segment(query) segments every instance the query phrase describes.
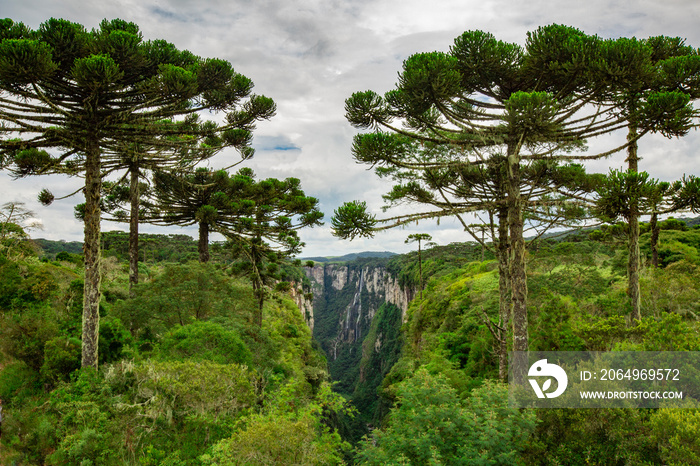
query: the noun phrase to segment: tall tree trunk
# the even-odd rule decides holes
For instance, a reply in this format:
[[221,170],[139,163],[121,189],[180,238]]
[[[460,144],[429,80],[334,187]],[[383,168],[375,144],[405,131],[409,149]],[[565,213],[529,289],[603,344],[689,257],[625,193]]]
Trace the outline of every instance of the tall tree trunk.
[[629,226],[628,257],[628,294],[631,307],[631,316],[633,320],[637,320],[641,319],[641,315],[640,304],[641,298],[639,278],[640,272],[640,266],[639,227],[638,216],[635,215],[630,217]]
[[510,324],[511,312],[510,282],[508,256],[508,208],[499,208],[498,242],[494,244],[498,261],[499,279],[499,330],[500,338],[498,342],[499,375],[499,379],[505,382],[508,380],[508,365],[507,330]]
[[482,263],[485,259],[485,248],[484,244],[485,238],[485,229],[482,228],[481,232],[482,232],[481,252],[481,261]]
[[[631,316],[633,321],[641,319],[641,315],[640,304],[641,298],[639,278],[640,270],[639,225],[638,205],[631,205],[628,221],[628,295],[632,311]],[[632,142],[637,136],[637,128],[635,124],[629,123],[627,139],[630,143],[628,150],[628,170],[631,172],[638,172],[638,146],[636,141]]]
[[254,323],[258,328],[262,328],[264,297],[264,286],[262,276],[259,268],[260,264],[259,257],[260,259],[260,253],[257,249],[254,244],[251,247],[251,252],[250,256],[252,269],[251,278],[254,294],[258,301],[258,308],[254,317]]
[[86,149],[85,196],[84,239],[84,254],[85,272],[82,329],[82,367],[98,367],[99,312],[101,272],[100,267],[100,224],[101,214],[100,209],[101,177],[100,154],[99,142],[95,139],[88,141]]
[[658,243],[659,233],[658,216],[658,212],[653,212],[651,216],[650,222],[650,226],[651,234],[650,243],[652,254],[652,264],[654,268],[659,268]]
[[421,241],[419,237],[418,241],[418,245],[419,267],[419,271],[420,293],[420,299],[424,298],[423,297],[423,290],[424,284],[423,286],[422,269],[422,264],[421,245]]
[[257,310],[255,316],[254,323],[258,328],[262,327],[263,314],[264,298],[264,289],[261,281],[255,280],[254,279],[253,284],[254,294],[257,299],[258,303]]
[[139,282],[138,269],[139,241],[138,229],[139,231],[139,209],[140,205],[139,178],[138,167],[130,167],[130,188],[129,195],[131,208],[130,213],[129,246],[129,292],[133,298],[133,287]]
[[[527,288],[524,231],[523,208],[520,189],[521,173],[519,150],[519,144],[511,142],[508,145],[507,162],[508,184],[508,218],[511,247],[510,256],[510,271],[512,310],[513,334],[513,351],[523,353],[528,351]],[[527,369],[525,359],[519,359],[515,362],[514,376],[516,384],[524,384]]]
[[513,351],[528,351],[527,304],[527,289],[524,234],[524,226],[520,188],[520,163],[518,154],[514,151],[509,157],[508,163],[509,181],[508,203],[509,207],[508,217],[510,240],[511,245],[510,258],[511,297],[513,309]]
[[209,251],[208,239],[209,231],[209,227],[208,223],[204,222],[199,222],[199,234],[198,247],[199,259],[200,263],[206,263],[210,260]]

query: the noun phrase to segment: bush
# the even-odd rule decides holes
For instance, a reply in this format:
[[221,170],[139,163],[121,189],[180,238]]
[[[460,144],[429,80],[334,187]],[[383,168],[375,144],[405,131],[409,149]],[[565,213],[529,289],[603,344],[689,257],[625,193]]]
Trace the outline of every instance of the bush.
[[31,397],[39,390],[41,386],[38,373],[30,368],[25,364],[21,362],[15,362],[5,366],[0,373],[0,397],[3,401],[6,408],[9,403],[17,402],[19,405],[23,399]]
[[252,309],[255,309],[252,293],[248,286],[239,286],[212,264],[189,263],[185,265],[170,265],[150,282],[134,286],[135,298],[118,301],[112,309],[112,315],[119,318],[133,333],[135,337],[140,339],[145,332],[161,333],[177,325],[183,326],[196,321],[206,320],[219,316],[234,318],[242,322],[250,318]]
[[251,407],[257,401],[253,382],[254,374],[244,366],[233,364],[222,365],[206,361],[200,362],[163,362],[149,361],[133,367],[133,373],[139,390],[135,401],[139,402],[142,415],[153,420],[162,419],[171,419],[175,416],[198,416],[202,418],[209,418],[213,421],[224,415],[234,415]]
[[659,461],[656,442],[651,434],[648,421],[650,410],[638,409],[537,409],[540,422],[534,434],[530,439],[523,457],[526,463],[547,466],[565,465],[569,466],[608,465],[614,466],[667,464]]
[[455,389],[450,386],[444,377],[431,375],[425,368],[420,368],[413,376],[400,384],[397,393],[397,407],[391,411],[388,428],[374,431],[372,437],[362,440],[358,454],[361,464],[377,465],[392,464],[510,464],[519,464],[518,455],[535,426],[535,413],[530,410],[519,411],[508,407],[508,389],[504,385],[488,382],[471,392],[471,396],[465,400],[459,398]]
[[329,432],[323,432],[319,435],[316,430],[316,421],[313,417],[303,416],[299,418],[293,416],[263,415],[253,417],[245,429],[238,432],[230,439],[223,440],[214,446],[211,454],[202,457],[203,464],[212,466],[242,464],[270,465],[279,464],[321,464],[325,465],[342,464],[342,456],[339,451],[341,443],[340,436]]
[[696,409],[659,409],[652,415],[651,422],[652,429],[659,446],[661,459],[665,465],[676,466],[694,464],[700,464],[700,411]]
[[42,264],[38,266],[34,264],[29,265],[25,263],[13,262],[0,255],[0,292],[0,310],[26,309],[52,297],[59,288],[56,280],[46,265]]
[[81,364],[81,341],[75,338],[57,337],[46,342],[44,349],[44,362],[41,368],[41,374],[44,381],[50,384],[54,384],[60,381],[68,381],[71,373],[80,368]]
[[584,340],[575,334],[572,321],[581,312],[571,297],[551,293],[547,293],[545,300],[539,308],[535,322],[530,331],[531,338],[530,347],[532,351],[582,351],[586,350]]
[[31,368],[38,372],[44,363],[45,346],[46,342],[58,336],[58,327],[55,321],[55,315],[48,306],[41,306],[10,315],[2,316],[0,323],[0,348],[4,353],[24,362]]
[[250,365],[252,358],[251,353],[236,331],[228,330],[215,322],[197,322],[171,330],[161,340],[156,349],[156,353],[160,359],[210,361],[221,364],[227,364],[236,363]]
[[349,448],[349,444],[343,442],[337,432],[332,431],[323,423],[323,418],[329,415],[348,414],[350,410],[342,397],[332,392],[328,384],[324,384],[312,399],[304,399],[293,384],[287,384],[275,393],[265,412],[252,415],[245,419],[245,424],[229,438],[220,441],[213,447],[210,453],[200,457],[204,465],[219,466],[238,464],[245,465],[289,465],[293,464],[314,465],[326,465],[343,464],[342,453]]
[[100,330],[98,354],[100,364],[109,363],[118,360],[123,356],[123,352],[126,346],[133,344],[133,338],[130,332],[124,326],[119,318],[103,319],[100,323]]
[[62,261],[67,262],[78,265],[82,265],[83,261],[83,256],[79,254],[76,254],[65,251],[62,251],[58,253],[57,252],[55,260],[58,261]]

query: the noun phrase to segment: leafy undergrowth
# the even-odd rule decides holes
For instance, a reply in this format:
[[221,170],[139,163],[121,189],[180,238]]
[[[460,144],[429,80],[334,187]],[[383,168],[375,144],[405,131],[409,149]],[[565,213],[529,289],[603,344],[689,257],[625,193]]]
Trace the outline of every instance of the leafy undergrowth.
[[[130,298],[126,265],[113,258],[105,261],[104,298],[101,305],[100,372],[80,369],[81,262],[71,254],[44,263],[28,252],[10,259],[0,254],[0,395],[4,402],[1,464],[108,465],[338,464],[346,460],[361,464],[536,464],[553,465],[700,464],[700,411],[620,409],[520,411],[508,408],[506,387],[499,382],[494,339],[485,322],[498,323],[498,269],[492,257],[467,244],[426,250],[423,270],[427,288],[410,305],[403,326],[400,309],[387,305],[378,310],[362,346],[361,380],[351,397],[361,411],[346,439],[356,442],[367,425],[374,430],[352,450],[332,426],[348,427],[349,405],[330,389],[325,358],[315,346],[299,310],[286,295],[275,293],[266,300],[262,329],[252,324],[256,301],[248,282],[232,276],[224,266],[193,263],[152,265]],[[624,244],[603,235],[573,236],[562,242],[545,241],[528,251],[529,342],[531,350],[627,350],[700,351],[700,230],[661,231],[658,269],[646,264],[641,273],[642,321],[631,322],[627,305]],[[389,268],[402,267],[400,277],[405,284],[418,283],[414,254],[389,259]],[[648,233],[642,237],[642,251],[649,251]]]
[[[437,250],[424,263],[423,270],[441,270],[429,279],[422,298],[412,300],[402,330],[404,343],[400,356],[382,382],[379,392],[388,405],[394,405],[378,429],[358,445],[356,458],[363,464],[538,464],[553,465],[700,464],[700,424],[697,410],[625,409],[510,411],[507,406],[507,390],[497,383],[498,367],[495,342],[485,320],[497,325],[499,296],[497,264],[492,260],[458,263],[448,268]],[[659,244],[660,268],[646,264],[641,273],[642,321],[630,322],[626,293],[626,254],[622,242],[590,240],[584,235],[561,242],[545,241],[528,251],[528,312],[530,349],[546,351],[700,351],[700,326],[698,319],[700,296],[700,229],[683,231],[662,231]],[[642,251],[649,251],[648,234],[642,237]]]
[[1,352],[0,396],[3,400],[2,464],[101,465],[337,464],[347,446],[324,422],[329,414],[347,412],[347,404],[330,390],[324,356],[313,347],[310,332],[298,309],[288,296],[276,294],[266,301],[262,329],[253,325],[253,312],[258,304],[247,281],[230,276],[222,266],[194,263],[163,265],[150,270],[151,279],[135,288],[133,297],[129,297],[126,266],[112,258],[105,262],[104,298],[101,304],[100,371],[80,368],[81,347],[82,281],[79,261],[41,261],[31,255],[11,261],[0,256],[1,298],[0,346]]

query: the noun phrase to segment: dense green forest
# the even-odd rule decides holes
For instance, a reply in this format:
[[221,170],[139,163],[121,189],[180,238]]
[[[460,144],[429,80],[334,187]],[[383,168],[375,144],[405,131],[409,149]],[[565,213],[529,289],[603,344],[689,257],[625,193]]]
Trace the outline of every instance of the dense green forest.
[[[388,306],[379,311],[362,346],[374,347],[379,328],[387,335],[379,351],[365,351],[361,365],[370,375],[366,384],[358,384],[351,398],[364,422],[378,428],[357,445],[355,461],[362,464],[537,464],[555,465],[700,464],[699,424],[696,409],[568,409],[515,410],[508,407],[506,386],[498,382],[497,342],[487,321],[494,325],[498,317],[498,268],[493,257],[481,261],[479,245],[453,245],[426,250],[422,270],[430,276],[422,299],[418,297],[410,303],[406,323],[396,325],[396,317]],[[659,268],[651,267],[648,224],[642,224],[642,249],[645,265],[642,274],[642,320],[630,322],[627,296],[625,237],[613,234],[610,228],[594,229],[530,243],[528,255],[528,278],[530,285],[530,343],[532,351],[697,351],[700,347],[700,334],[696,316],[700,299],[700,229],[672,219],[661,223]],[[407,283],[418,284],[417,253],[393,257],[389,263]]]
[[[190,236],[183,234],[172,234],[168,235],[139,233],[139,261],[144,263],[169,262],[185,263],[191,260],[197,260],[197,242]],[[104,257],[114,257],[120,260],[129,260],[129,234],[121,231],[110,231],[101,233],[101,249]],[[54,259],[61,252],[76,254],[82,253],[82,242],[53,241],[39,238],[33,241],[40,247],[39,253],[41,258]],[[223,242],[210,242],[211,250],[218,260],[225,261],[222,250]]]
[[81,256],[60,252],[57,259],[40,259],[31,243],[22,242],[0,255],[2,310],[0,396],[4,402],[0,464],[229,464],[233,457],[250,464],[287,463],[291,461],[320,464],[335,463],[346,445],[327,425],[326,416],[348,410],[344,400],[331,392],[324,355],[313,344],[310,332],[293,300],[279,292],[266,301],[262,329],[251,322],[257,303],[249,282],[221,263],[171,262],[143,265],[146,278],[129,298],[128,261],[112,256],[103,259],[104,293],[100,306],[100,372],[80,366],[80,341],[83,270]]
[[[422,298],[412,300],[404,323],[397,307],[382,303],[360,345],[366,348],[355,361],[338,361],[355,374],[355,384],[331,386],[327,361],[287,291],[276,292],[265,303],[262,329],[252,322],[257,303],[252,288],[232,262],[155,262],[142,265],[145,279],[129,297],[127,258],[113,255],[103,260],[104,294],[101,304],[100,371],[80,367],[80,327],[82,278],[82,256],[66,253],[54,259],[27,240],[2,248],[2,302],[0,397],[4,400],[1,464],[335,464],[342,462],[372,464],[698,464],[700,460],[700,424],[696,410],[655,409],[521,410],[508,408],[507,387],[498,380],[495,340],[486,321],[498,316],[498,276],[495,258],[475,243],[434,246],[424,251],[422,268],[427,284]],[[531,307],[531,345],[534,350],[631,350],[700,351],[700,334],[696,317],[700,300],[700,229],[672,219],[661,222],[658,268],[645,265],[642,275],[642,320],[631,324],[628,317],[624,239],[608,227],[531,243],[528,255]],[[359,266],[387,266],[408,288],[418,284],[417,253],[381,259],[361,258]],[[650,232],[642,234],[642,252],[648,259]],[[302,274],[289,272],[295,286],[301,286]],[[172,238],[162,236],[164,248]],[[381,348],[374,347],[381,333]]]

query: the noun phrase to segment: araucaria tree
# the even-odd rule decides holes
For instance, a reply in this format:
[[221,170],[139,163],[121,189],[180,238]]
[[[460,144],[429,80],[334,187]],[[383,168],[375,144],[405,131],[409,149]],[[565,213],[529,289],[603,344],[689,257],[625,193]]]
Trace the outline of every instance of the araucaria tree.
[[[609,42],[601,58],[603,65],[603,76],[610,84],[610,92],[602,98],[618,106],[620,114],[624,115],[627,123],[627,175],[613,174],[610,181],[621,183],[619,189],[626,183],[628,189],[641,189],[639,167],[638,141],[644,133],[643,127],[652,123],[653,129],[668,137],[685,135],[692,126],[692,117],[694,113],[691,102],[700,97],[700,56],[697,50],[684,44],[684,39],[658,36],[643,40],[625,39]],[[628,294],[630,302],[632,320],[641,319],[641,312],[639,226],[640,215],[651,213],[635,203],[646,201],[639,193],[630,192],[629,203],[623,215],[627,226],[628,248]],[[622,64],[624,68],[615,67],[616,62]]]
[[[161,40],[144,41],[137,25],[121,20],[103,21],[98,29],[87,31],[82,25],[59,19],[51,19],[34,30],[6,18],[0,22],[0,118],[4,137],[0,144],[2,159],[9,164],[16,176],[58,172],[84,175],[85,215],[85,283],[82,338],[82,365],[97,367],[100,288],[100,203],[103,156],[116,153],[123,141],[149,146],[168,133],[202,138],[215,133],[221,136],[222,144],[246,151],[254,121],[273,116],[275,105],[269,98],[251,95],[252,81],[235,72],[228,61],[201,58]],[[225,112],[224,123],[206,134],[196,127],[155,130],[157,121],[181,119],[204,110]]]
[[422,254],[421,243],[424,241],[430,241],[432,238],[430,234],[424,233],[419,233],[415,234],[410,234],[407,238],[405,242],[407,244],[415,242],[419,243],[418,244],[418,253],[419,275],[419,282],[420,296],[422,299],[422,294],[424,286],[423,280],[422,269]]
[[[598,198],[594,211],[600,219],[611,223],[621,219],[626,223],[628,241],[635,241],[635,236],[631,232],[634,224],[633,220],[645,215],[650,215],[650,244],[653,267],[658,267],[658,239],[659,235],[658,216],[678,212],[700,213],[700,179],[692,175],[683,178],[672,183],[650,179],[647,172],[611,170],[610,174],[598,188]],[[628,272],[629,288],[636,288],[629,295],[639,298],[639,279]],[[637,299],[630,302],[632,309],[633,319],[641,319],[641,314]],[[628,251],[631,256],[628,262],[628,271],[631,263],[639,262],[638,239],[636,257],[632,251]]]
[[[383,221],[388,227],[417,220],[496,209],[507,218],[508,249],[507,258],[510,287],[514,351],[528,351],[527,291],[524,232],[524,213],[530,209],[543,211],[558,205],[568,209],[561,196],[571,197],[571,180],[562,179],[557,164],[604,157],[628,147],[631,141],[597,154],[585,153],[585,139],[627,128],[626,114],[608,97],[617,84],[611,76],[625,77],[629,70],[629,55],[609,53],[611,46],[624,51],[625,41],[604,41],[567,26],[551,25],[529,33],[525,48],[496,40],[491,34],[470,30],[457,38],[449,53],[436,52],[416,54],[405,60],[396,88],[382,96],[372,91],[356,93],[346,101],[347,118],[354,126],[374,131],[356,136],[352,152],[357,161],[375,166],[380,175],[390,175],[400,182],[389,199],[395,201],[395,193],[432,207],[426,211],[377,221],[357,202],[347,204],[336,211],[333,224],[337,235],[345,237],[373,233]],[[672,118],[685,107],[682,99],[646,99],[636,112],[639,130],[637,138]],[[485,203],[466,189],[459,173],[488,164],[496,168],[492,172],[502,178],[490,181],[501,190],[500,196]],[[540,162],[550,167],[549,175],[532,180],[530,173],[537,173]],[[430,189],[414,189],[418,182]],[[539,197],[529,194],[540,189]]]
[[298,235],[298,229],[320,225],[324,214],[318,210],[318,199],[305,195],[297,178],[290,178],[282,180],[272,178],[256,181],[252,170],[246,168],[239,171],[236,176],[247,179],[240,199],[230,205],[231,209],[228,215],[222,216],[222,220],[215,225],[216,230],[226,236],[233,249],[245,258],[247,265],[247,273],[250,278],[258,303],[258,309],[255,315],[254,322],[258,327],[262,327],[262,314],[265,295],[265,284],[274,274],[281,261],[299,253],[304,245]]
[[[153,145],[148,146],[132,141],[126,141],[119,145],[114,154],[103,153],[102,164],[102,174],[106,176],[115,172],[124,173],[120,180],[103,182],[102,211],[103,219],[129,223],[129,277],[130,291],[138,282],[139,237],[138,232],[143,210],[147,211],[150,187],[147,174],[156,170],[171,170],[190,171],[199,163],[211,157],[224,147],[220,138],[216,136],[216,125],[212,122],[200,123],[198,115],[191,115],[179,123],[168,120],[156,122],[153,126],[154,133],[166,133],[154,141]],[[76,217],[84,221],[85,203],[76,206]],[[196,133],[206,134],[211,131],[210,135],[202,141],[189,135]],[[243,159],[253,154],[247,149],[242,151]],[[183,131],[190,134],[181,136],[177,135],[177,131]]]
[[198,245],[199,261],[205,263],[209,261],[209,236],[211,232],[218,229],[224,225],[238,222],[241,215],[239,203],[244,201],[248,186],[252,182],[248,177],[236,174],[232,176],[224,170],[215,171],[201,166],[192,173],[187,173],[180,171],[171,172],[159,171],[154,173],[153,198],[153,207],[144,219],[148,222],[155,224],[187,226],[198,225]]

